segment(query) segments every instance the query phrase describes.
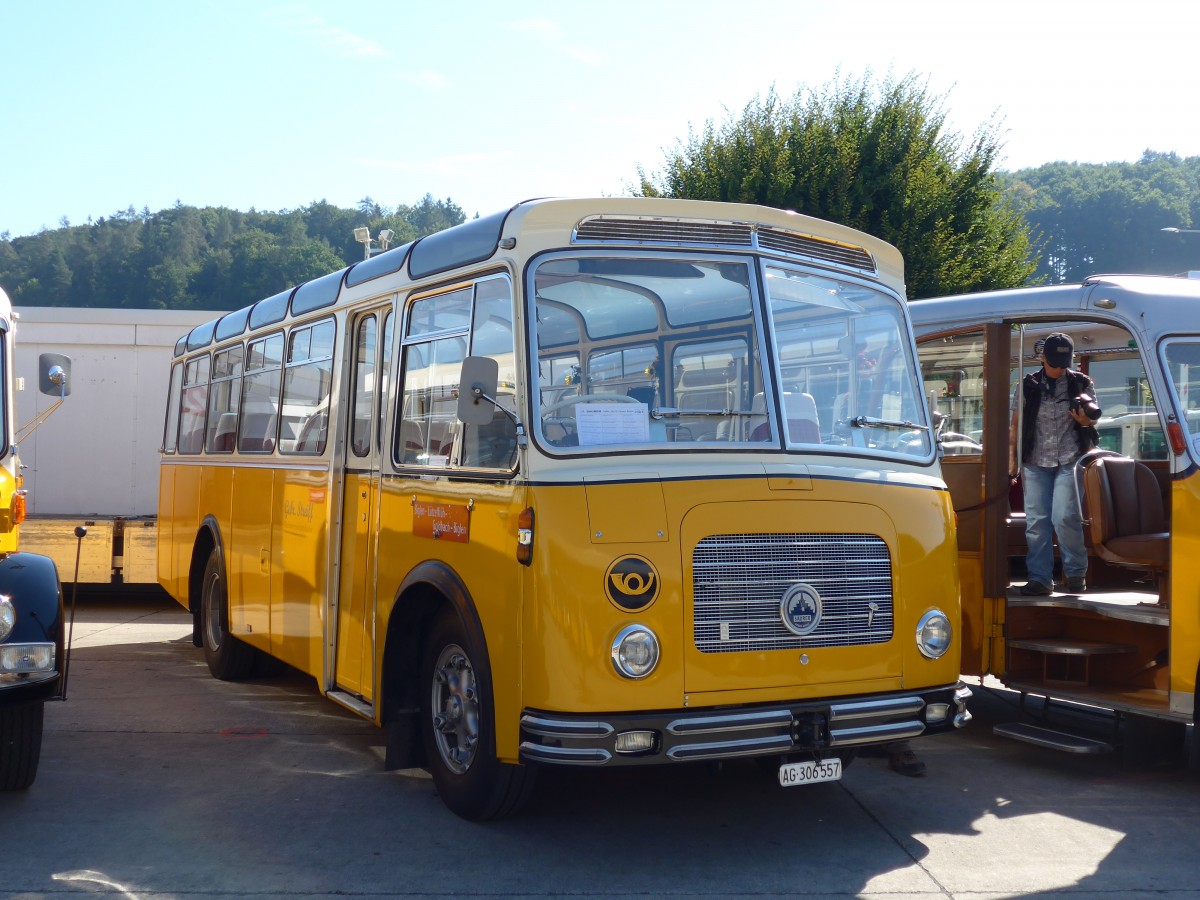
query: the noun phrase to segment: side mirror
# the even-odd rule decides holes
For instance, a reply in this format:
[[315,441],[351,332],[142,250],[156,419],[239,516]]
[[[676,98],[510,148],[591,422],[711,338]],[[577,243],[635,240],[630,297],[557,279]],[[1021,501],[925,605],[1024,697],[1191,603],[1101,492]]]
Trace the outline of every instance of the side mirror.
[[39,391],[50,396],[62,398],[70,394],[70,381],[71,361],[70,357],[60,354],[52,353],[42,353],[39,358]]
[[496,405],[494,398],[498,387],[498,362],[493,358],[487,357],[469,356],[463,362],[460,375],[457,418],[465,424],[486,425],[492,422]]

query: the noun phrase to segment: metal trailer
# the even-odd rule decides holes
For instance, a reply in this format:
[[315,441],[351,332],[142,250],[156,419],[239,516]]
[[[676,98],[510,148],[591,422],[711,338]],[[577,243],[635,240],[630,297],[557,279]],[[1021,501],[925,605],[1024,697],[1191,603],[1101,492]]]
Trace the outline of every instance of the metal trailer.
[[[178,336],[214,316],[213,311],[150,310],[53,307],[22,307],[15,309],[19,322],[21,350],[16,361],[16,417],[18,427],[39,417],[55,399],[38,392],[40,354],[58,353],[71,358],[71,399],[21,444],[29,500],[28,515],[20,534],[20,549],[48,555],[55,561],[63,582],[72,579],[78,552],[80,585],[156,585],[156,515],[158,466],[170,359]],[[87,527],[87,538],[79,545],[74,533],[77,526]]]

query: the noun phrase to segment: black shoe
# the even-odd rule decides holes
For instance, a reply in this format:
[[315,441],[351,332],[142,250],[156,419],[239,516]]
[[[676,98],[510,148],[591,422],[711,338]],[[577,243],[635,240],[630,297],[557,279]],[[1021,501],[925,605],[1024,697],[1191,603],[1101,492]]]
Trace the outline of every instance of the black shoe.
[[1064,592],[1071,594],[1080,594],[1086,592],[1086,583],[1084,578],[1080,577],[1078,578],[1067,578],[1065,585]]
[[1025,596],[1049,596],[1052,592],[1051,588],[1041,582],[1030,580],[1021,588],[1020,593]]

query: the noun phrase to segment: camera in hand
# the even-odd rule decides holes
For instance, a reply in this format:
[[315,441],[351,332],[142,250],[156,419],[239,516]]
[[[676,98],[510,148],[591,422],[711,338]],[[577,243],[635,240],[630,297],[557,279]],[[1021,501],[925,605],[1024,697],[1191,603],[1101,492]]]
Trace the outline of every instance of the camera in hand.
[[1100,418],[1101,414],[1101,409],[1095,398],[1088,394],[1082,394],[1071,399],[1069,403],[1069,407],[1071,411],[1082,411],[1090,420],[1096,420]]

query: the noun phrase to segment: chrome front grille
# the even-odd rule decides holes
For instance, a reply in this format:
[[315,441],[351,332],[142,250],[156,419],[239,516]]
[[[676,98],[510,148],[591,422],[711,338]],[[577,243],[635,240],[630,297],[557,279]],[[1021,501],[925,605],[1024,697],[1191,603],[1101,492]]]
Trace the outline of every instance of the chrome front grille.
[[[893,600],[890,554],[885,542],[873,534],[728,534],[703,538],[693,550],[693,605],[695,646],[702,652],[712,653],[861,645],[887,642],[893,634]],[[810,634],[798,637],[784,626],[779,606],[786,591],[799,581],[814,587],[823,601],[820,625]]]
[[759,227],[757,234],[759,246],[772,251],[811,258],[853,268],[874,272],[876,267],[873,257],[865,250],[857,246],[826,240],[803,234],[764,227]]

